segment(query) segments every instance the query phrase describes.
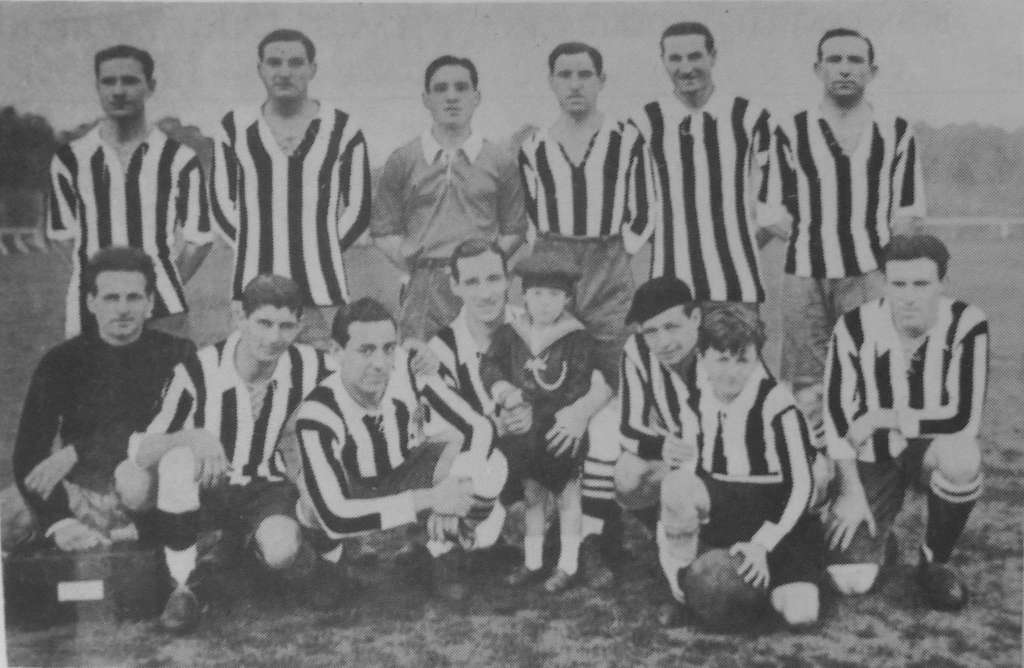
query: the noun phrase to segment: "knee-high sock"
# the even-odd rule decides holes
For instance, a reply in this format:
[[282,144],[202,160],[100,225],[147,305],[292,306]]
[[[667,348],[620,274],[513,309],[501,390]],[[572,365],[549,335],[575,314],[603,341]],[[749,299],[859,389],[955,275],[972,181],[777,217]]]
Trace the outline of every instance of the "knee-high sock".
[[189,447],[178,447],[167,452],[158,465],[158,479],[156,525],[160,541],[164,546],[169,571],[179,585],[185,585],[195,567],[196,557],[196,543],[199,527],[199,487],[194,478],[194,456]]
[[958,485],[947,480],[939,471],[935,471],[930,478],[928,496],[928,517],[925,543],[931,554],[934,561],[942,563],[948,561],[954,546],[965,526],[969,515],[981,493],[982,479],[980,475],[969,483]]
[[582,476],[582,501],[583,523],[582,537],[603,532],[605,524],[621,518],[621,510],[615,499],[614,470],[621,452],[618,427],[619,416],[616,404],[614,400],[592,417],[588,429],[590,449],[584,462]]
[[[500,534],[505,516],[504,508],[495,502],[505,484],[508,473],[506,460],[503,454],[495,448],[481,466],[478,458],[462,453],[456,457],[448,475],[467,476],[473,480],[473,502],[469,512],[459,525],[464,537],[460,540],[467,548],[478,549],[493,545]],[[428,548],[433,552],[439,549],[428,544]]]
[[698,541],[696,531],[692,535],[692,539],[684,541],[677,540],[671,541],[667,538],[664,525],[659,520],[656,531],[656,539],[658,550],[659,562],[665,575],[674,598],[680,603],[684,602],[684,596],[680,584],[680,572],[692,563],[696,555]]

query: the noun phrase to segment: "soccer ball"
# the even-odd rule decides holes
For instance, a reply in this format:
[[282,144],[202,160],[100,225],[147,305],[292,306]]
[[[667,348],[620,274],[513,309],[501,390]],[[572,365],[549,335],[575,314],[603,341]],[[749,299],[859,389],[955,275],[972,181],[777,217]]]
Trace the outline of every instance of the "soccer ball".
[[764,612],[767,601],[767,590],[749,584],[736,572],[742,561],[742,555],[730,555],[727,549],[712,549],[699,556],[685,573],[681,584],[688,607],[710,628],[722,630],[737,630],[754,623]]

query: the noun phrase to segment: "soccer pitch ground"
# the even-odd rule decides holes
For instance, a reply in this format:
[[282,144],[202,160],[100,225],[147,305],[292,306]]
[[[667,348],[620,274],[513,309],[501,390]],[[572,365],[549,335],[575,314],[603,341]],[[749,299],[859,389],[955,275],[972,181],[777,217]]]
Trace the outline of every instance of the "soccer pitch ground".
[[[866,597],[839,600],[824,590],[821,625],[796,635],[770,622],[741,635],[710,634],[691,627],[662,631],[655,623],[655,604],[664,597],[662,578],[650,541],[636,523],[627,525],[628,544],[634,556],[614,589],[599,593],[581,587],[557,597],[505,589],[496,570],[509,564],[479,563],[470,576],[476,589],[466,605],[457,609],[394,585],[394,572],[386,548],[377,567],[359,570],[365,585],[354,600],[358,618],[346,627],[338,614],[308,612],[259,579],[239,578],[192,637],[168,637],[152,621],[112,626],[84,624],[30,632],[7,628],[8,658],[12,665],[180,664],[185,665],[512,665],[915,666],[1021,666],[1023,443],[1024,428],[1024,305],[1016,289],[1024,282],[1024,237],[1001,238],[986,228],[944,235],[951,248],[950,292],[980,306],[989,315],[992,337],[990,382],[981,439],[985,456],[986,488],[952,560],[964,574],[973,599],[959,615],[932,611],[922,603],[912,579],[917,544],[923,531],[923,498],[911,496],[898,526],[902,561],[887,569],[880,588]],[[55,252],[0,256],[2,343],[0,350],[0,484],[11,484],[10,454],[27,380],[41,354],[61,338],[68,266]],[[194,337],[202,345],[223,336],[230,325],[226,309],[230,252],[218,246],[189,287]],[[375,250],[353,250],[349,271],[355,295],[372,294],[393,305],[399,281]],[[770,331],[769,364],[777,361],[779,315],[772,294],[764,312]],[[777,242],[761,256],[770,290],[778,285],[781,248]]]

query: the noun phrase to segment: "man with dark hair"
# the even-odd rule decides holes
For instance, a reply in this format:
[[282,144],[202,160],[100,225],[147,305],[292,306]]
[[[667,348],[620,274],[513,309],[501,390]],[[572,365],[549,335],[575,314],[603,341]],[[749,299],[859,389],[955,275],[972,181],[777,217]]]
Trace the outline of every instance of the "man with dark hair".
[[711,80],[717,53],[710,29],[699,23],[677,23],[664,30],[660,43],[662,62],[674,87],[673,96],[650,102],[631,120],[644,138],[653,173],[648,183],[658,215],[644,216],[634,225],[623,229],[627,250],[635,251],[653,236],[652,276],[676,276],[692,287],[694,297],[701,301],[763,303],[765,296],[757,256],[758,227],[776,223],[781,208],[768,201],[770,193],[766,188],[771,156],[771,118],[767,109],[745,97],[732,95]]
[[195,351],[190,342],[144,328],[144,323],[153,306],[155,275],[152,259],[139,249],[112,246],[93,255],[83,273],[84,306],[98,321],[95,330],[78,335],[48,351],[36,368],[26,397],[14,449],[13,470],[17,486],[2,493],[2,547],[6,552],[45,536],[63,551],[87,550],[98,545],[136,537],[135,519],[120,500],[123,463],[129,435],[148,421],[175,366]]
[[442,327],[452,321],[458,312],[460,300],[452,293],[446,268],[455,246],[469,238],[496,241],[507,255],[521,244],[526,225],[522,194],[513,159],[506,151],[472,131],[471,120],[481,98],[476,67],[468,59],[447,55],[432,61],[426,69],[422,102],[433,118],[432,126],[420,136],[394,151],[387,161],[377,187],[371,233],[377,246],[406,276],[398,321],[399,337],[428,340]]
[[[584,539],[580,554],[584,573],[591,584],[610,584],[611,572],[604,562],[601,535],[607,523],[617,528],[620,512],[614,501],[611,478],[620,450],[614,427],[616,406],[608,400],[618,384],[618,361],[627,335],[625,319],[634,289],[629,257],[623,245],[622,229],[643,226],[648,210],[643,140],[633,125],[625,125],[605,115],[598,107],[598,97],[607,77],[599,50],[585,43],[570,42],[557,45],[549,55],[549,84],[558,101],[561,114],[552,127],[536,131],[520,148],[519,165],[527,198],[527,211],[537,233],[535,252],[553,252],[583,272],[574,289],[575,313],[598,343],[595,360],[612,391],[604,395],[605,410],[595,415],[590,427],[591,445],[583,470]],[[616,536],[606,536],[615,548]]]
[[944,244],[933,236],[894,236],[881,254],[885,279],[884,296],[845,313],[836,324],[829,348],[825,380],[825,426],[827,451],[835,463],[837,491],[830,508],[830,576],[840,593],[862,594],[873,587],[888,539],[908,486],[927,489],[927,525],[920,553],[918,580],[933,608],[960,609],[967,601],[967,589],[948,562],[955,544],[982,489],[981,454],[978,436],[986,388],[988,356],[988,323],[979,308],[943,296],[949,254]]
[[[438,376],[414,373],[407,352],[399,347],[393,318],[383,306],[368,297],[341,308],[334,321],[332,352],[340,370],[321,383],[299,408],[296,421],[303,471],[300,481],[299,521],[313,533],[323,561],[336,562],[341,559],[341,540],[349,536],[385,530],[417,522],[425,514],[430,540],[425,547],[417,545],[404,553],[406,563],[431,567],[432,575],[418,581],[431,582],[440,595],[457,600],[466,595],[465,584],[453,578],[460,568],[463,550],[487,547],[497,539],[504,521],[504,509],[495,501],[505,482],[507,471],[504,456],[493,447],[493,424],[450,389]],[[447,440],[436,440],[424,434],[423,420],[426,407],[449,425]]]
[[[260,275],[250,281],[241,295],[242,314],[235,332],[224,341],[204,348],[178,365],[164,393],[160,408],[147,427],[132,436],[128,445],[128,463],[123,473],[133,492],[121,494],[125,504],[138,510],[156,505],[158,537],[164,546],[168,569],[175,585],[160,621],[167,630],[184,633],[193,629],[200,619],[200,599],[207,599],[211,575],[217,563],[197,562],[196,540],[201,526],[200,509],[216,528],[225,529],[225,552],[236,545],[251,544],[264,566],[296,577],[309,574],[316,563],[308,549],[304,549],[294,511],[297,495],[294,485],[286,479],[283,453],[277,446],[286,421],[305,396],[330,372],[326,354],[295,342],[306,294],[292,279],[274,275]],[[331,574],[317,573],[330,581]]]
[[232,294],[239,300],[244,286],[258,274],[273,273],[294,279],[304,295],[307,320],[299,339],[325,349],[329,342],[329,323],[337,306],[349,299],[342,253],[361,236],[369,222],[371,181],[365,136],[348,114],[309,97],[309,84],[318,71],[313,42],[300,31],[281,29],[271,32],[259,42],[257,70],[268,95],[262,105],[231,110],[222,119],[216,135],[212,187],[213,210],[222,232],[236,249]]
[[[67,292],[65,334],[69,338],[84,330],[96,330],[85,306],[86,294],[81,282],[83,268],[91,254],[113,245],[125,245],[144,250],[154,261],[156,273],[152,326],[174,334],[187,335],[188,319],[183,286],[201,264],[209,250],[211,238],[204,180],[196,153],[147,122],[145,107],[156,86],[153,57],[146,51],[130,46],[119,45],[98,51],[94,60],[97,91],[105,117],[86,135],[57,150],[50,167],[51,185],[46,231],[49,238],[62,242],[74,242],[71,283]],[[175,257],[177,233],[184,235],[185,246]]]
[[[662,563],[676,601],[684,603],[681,584],[685,571],[701,549],[725,548],[743,558],[737,571],[749,584],[769,590],[772,605],[790,626],[805,626],[817,621],[819,608],[818,581],[821,575],[824,541],[820,521],[807,513],[813,490],[811,463],[813,453],[807,426],[790,393],[771,376],[760,357],[765,338],[764,326],[755,312],[738,304],[713,309],[704,315],[697,335],[698,369],[686,403],[693,415],[681,432],[696,446],[696,468],[685,463],[666,474],[660,490]],[[671,613],[662,620],[673,622]]]
[[908,120],[876,110],[864,94],[877,72],[871,40],[855,30],[839,28],[826,31],[818,42],[814,71],[824,87],[821,102],[782,121],[777,136],[777,169],[772,171],[773,190],[778,190],[792,220],[784,234],[789,237],[782,286],[783,340],[780,378],[789,383],[807,416],[821,416],[822,380],[830,330],[842,314],[882,295],[884,279],[879,269],[882,250],[892,233],[909,228],[924,215],[925,207],[920,155]]

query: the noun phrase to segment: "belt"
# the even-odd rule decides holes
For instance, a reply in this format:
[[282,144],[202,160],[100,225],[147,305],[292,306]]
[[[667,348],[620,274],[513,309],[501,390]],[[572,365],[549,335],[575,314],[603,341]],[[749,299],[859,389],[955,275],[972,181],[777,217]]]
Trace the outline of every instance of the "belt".
[[445,268],[449,266],[450,262],[449,258],[418,257],[414,259],[408,260],[408,264],[411,269],[434,269]]

